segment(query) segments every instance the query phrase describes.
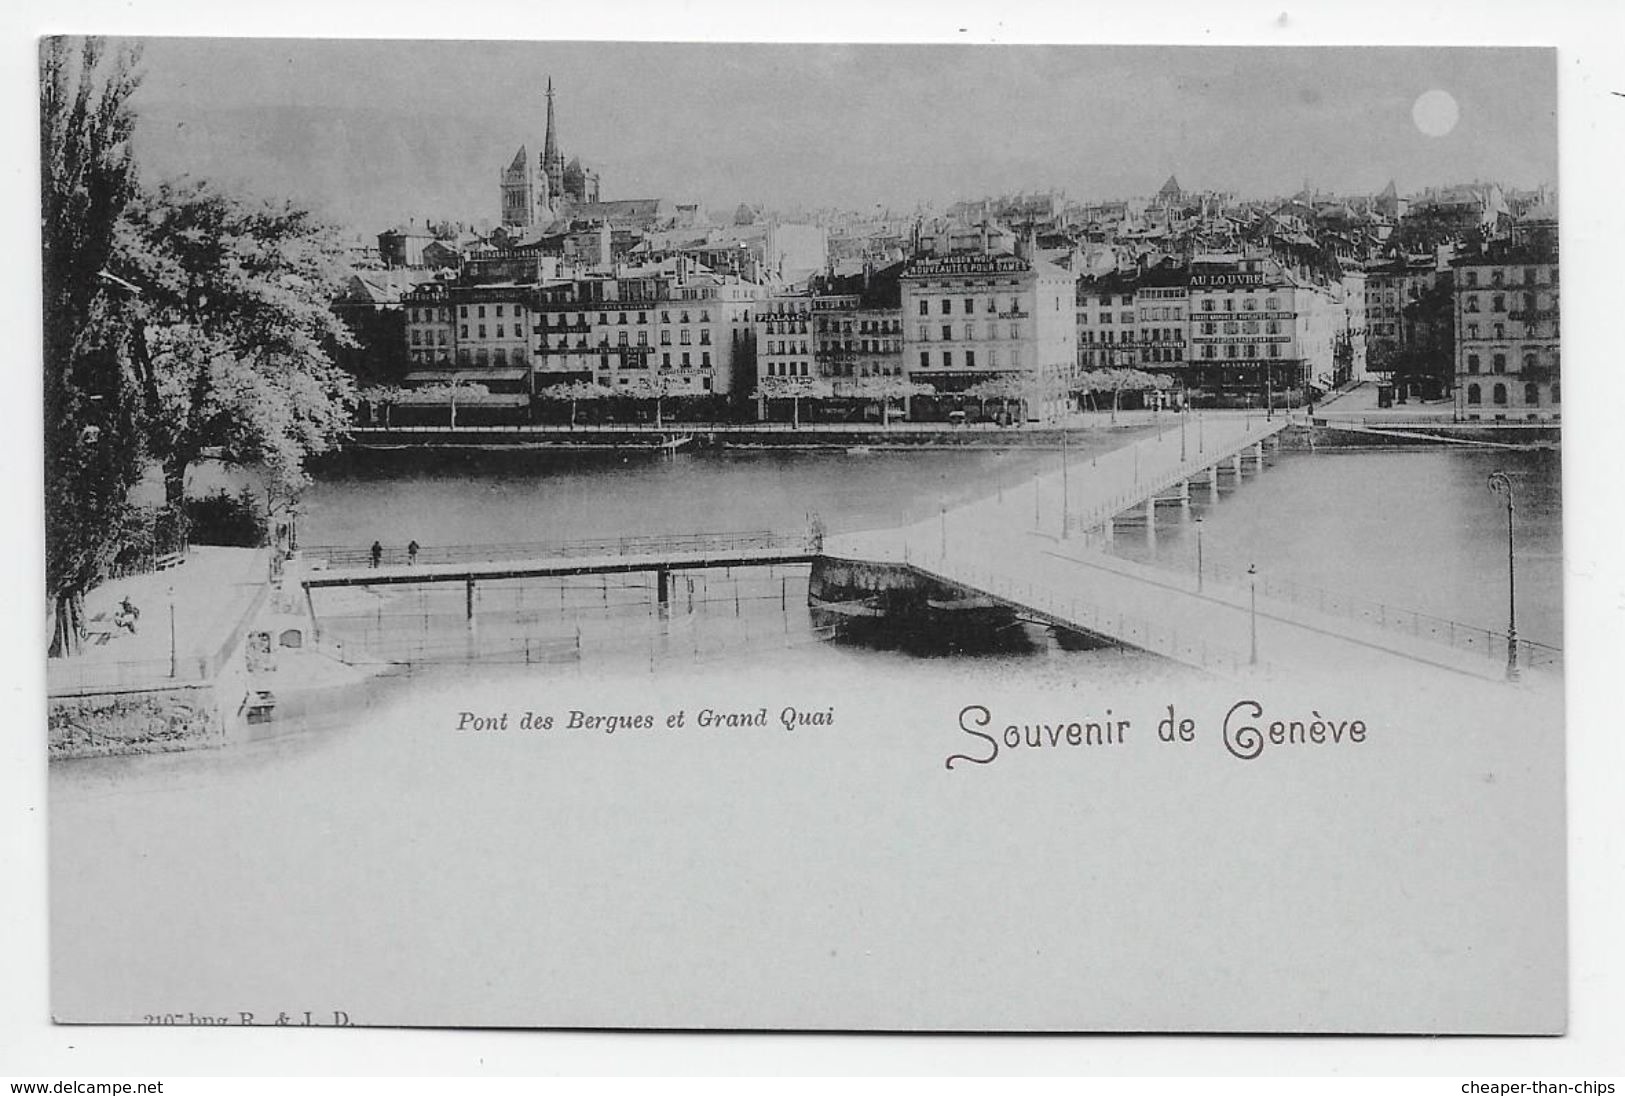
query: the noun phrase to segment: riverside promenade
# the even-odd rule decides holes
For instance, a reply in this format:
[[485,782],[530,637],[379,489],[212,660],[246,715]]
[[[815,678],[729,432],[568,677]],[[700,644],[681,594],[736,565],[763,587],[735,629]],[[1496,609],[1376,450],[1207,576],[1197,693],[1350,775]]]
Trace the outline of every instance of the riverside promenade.
[[[269,590],[269,555],[268,550],[201,546],[190,548],[183,563],[167,570],[108,580],[86,594],[84,610],[90,633],[80,655],[47,661],[48,695],[58,697],[203,684],[212,681],[240,644],[248,622],[261,606]],[[141,613],[134,634],[111,623],[121,600],[127,597]]]

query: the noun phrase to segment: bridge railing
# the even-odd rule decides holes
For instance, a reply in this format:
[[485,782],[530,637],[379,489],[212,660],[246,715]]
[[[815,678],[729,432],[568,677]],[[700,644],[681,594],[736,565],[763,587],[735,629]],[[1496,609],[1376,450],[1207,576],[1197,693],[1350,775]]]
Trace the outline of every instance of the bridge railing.
[[[407,545],[380,546],[377,565],[396,566],[499,562],[586,557],[719,553],[742,551],[810,551],[815,547],[814,538],[808,533],[785,533],[764,530],[755,531],[611,537],[480,545],[423,545],[413,554]],[[375,564],[370,546],[305,546],[297,553],[301,562],[330,569],[371,567]]]
[[1150,469],[1130,487],[1124,489],[1069,518],[1066,532],[1086,532],[1102,525],[1117,514],[1143,504],[1148,498],[1153,497],[1183,481],[1195,478],[1200,473],[1279,432],[1282,424],[1267,424],[1262,420],[1256,427],[1250,423],[1245,433],[1238,438],[1231,438],[1221,455],[1203,454],[1185,459],[1173,467],[1160,470]]
[[1061,594],[1029,580],[994,573],[978,567],[955,563],[951,568],[941,559],[918,561],[913,566],[935,578],[973,592],[992,595],[1019,606],[1045,614],[1058,622],[1193,666],[1235,676],[1275,673],[1272,664],[1252,662],[1249,654],[1173,626],[1123,612],[1109,610],[1072,594]]
[[[1259,593],[1270,600],[1301,606],[1326,615],[1361,621],[1381,629],[1438,643],[1456,649],[1480,653],[1493,661],[1507,658],[1507,634],[1350,594],[1266,575],[1250,576],[1244,571],[1222,565],[1206,564],[1203,568],[1203,581],[1246,591],[1254,580]],[[1561,672],[1564,651],[1558,647],[1520,639],[1515,646],[1520,667]]]

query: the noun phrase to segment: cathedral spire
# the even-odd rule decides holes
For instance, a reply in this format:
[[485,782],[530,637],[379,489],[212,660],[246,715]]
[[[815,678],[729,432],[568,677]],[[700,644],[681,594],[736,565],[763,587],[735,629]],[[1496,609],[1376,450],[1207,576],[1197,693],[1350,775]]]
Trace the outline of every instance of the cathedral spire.
[[547,81],[546,100],[546,130],[543,157],[544,167],[550,168],[554,161],[561,158],[557,142],[554,105],[554,95],[551,77]]

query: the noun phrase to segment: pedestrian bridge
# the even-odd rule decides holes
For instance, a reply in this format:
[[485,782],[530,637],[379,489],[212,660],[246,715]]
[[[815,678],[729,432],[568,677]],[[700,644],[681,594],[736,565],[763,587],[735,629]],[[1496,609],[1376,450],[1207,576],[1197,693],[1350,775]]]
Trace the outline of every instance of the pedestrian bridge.
[[[1150,652],[1211,672],[1239,676],[1331,671],[1389,674],[1439,670],[1491,679],[1506,675],[1509,647],[1504,635],[1392,606],[1210,567],[1189,575],[1133,563],[1108,553],[1109,540],[1129,522],[1154,535],[1160,508],[1189,508],[1193,492],[1206,492],[1209,503],[1266,469],[1287,421],[1285,416],[1172,414],[1158,433],[1096,457],[1073,461],[1063,446],[1056,466],[1023,488],[940,511],[936,518],[905,527],[833,536],[764,532],[617,538],[532,544],[384,549],[375,562],[368,548],[305,548],[289,565],[316,622],[311,590],[334,587],[434,583],[464,583],[468,618],[473,621],[479,582],[535,577],[651,572],[657,575],[657,599],[665,605],[673,571],[788,564],[869,569],[891,583],[919,582],[950,602],[1003,606],[1020,618]],[[1560,667],[1560,650],[1523,642],[1513,648],[1519,668]],[[856,589],[845,608],[873,616],[878,600]]]

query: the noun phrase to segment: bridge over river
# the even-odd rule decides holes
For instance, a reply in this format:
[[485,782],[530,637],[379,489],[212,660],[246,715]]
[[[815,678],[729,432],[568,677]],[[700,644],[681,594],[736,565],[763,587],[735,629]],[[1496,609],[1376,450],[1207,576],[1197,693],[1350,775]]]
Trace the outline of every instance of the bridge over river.
[[[1236,574],[1211,568],[1189,575],[1141,565],[1110,555],[1109,542],[1126,523],[1154,535],[1161,511],[1188,507],[1194,491],[1216,501],[1247,477],[1264,474],[1288,420],[1256,413],[1175,416],[1160,433],[1097,456],[1073,461],[1063,449],[1053,470],[1024,487],[951,508],[944,503],[935,519],[904,527],[838,535],[753,533],[631,538],[546,544],[422,549],[414,558],[395,548],[374,560],[367,549],[307,549],[291,564],[316,620],[310,591],[332,587],[456,582],[465,585],[469,620],[476,615],[475,587],[484,580],[643,572],[658,575],[657,598],[665,605],[672,572],[794,563],[812,564],[815,609],[856,621],[884,617],[903,604],[929,607],[925,626],[951,621],[953,614],[1000,613],[1150,652],[1211,672],[1242,677],[1345,671],[1392,681],[1407,674],[1448,672],[1495,680],[1507,674],[1508,646],[1505,635],[1326,591],[1301,588],[1256,573]],[[1560,650],[1522,642],[1516,649],[1519,667],[1547,669],[1560,665]]]

